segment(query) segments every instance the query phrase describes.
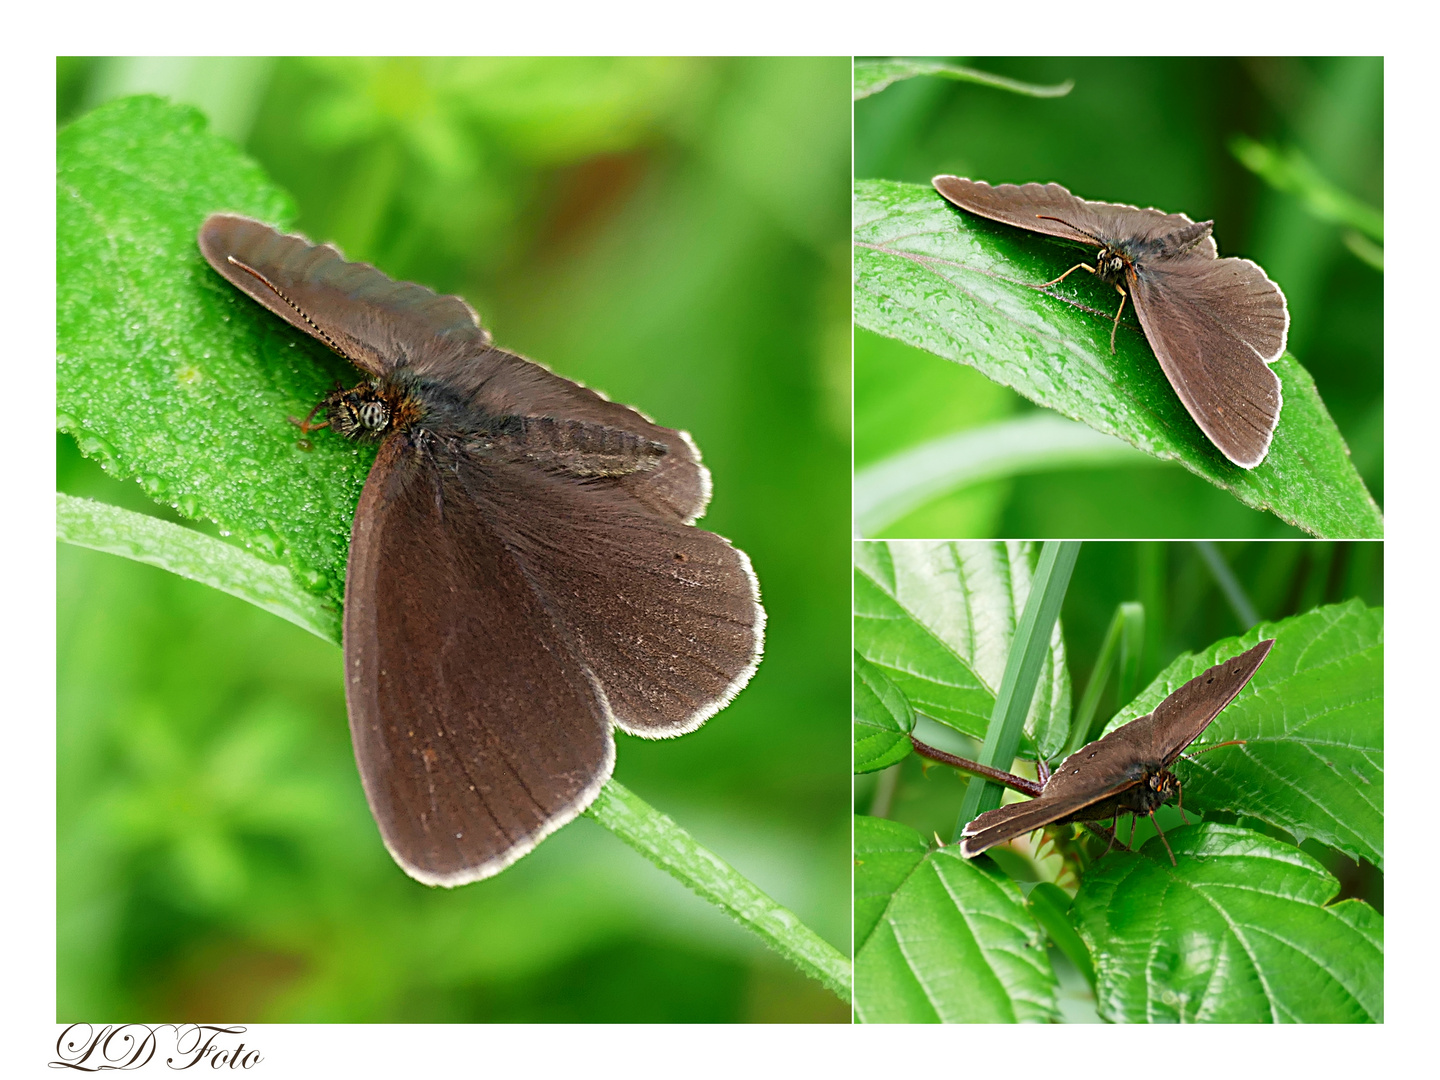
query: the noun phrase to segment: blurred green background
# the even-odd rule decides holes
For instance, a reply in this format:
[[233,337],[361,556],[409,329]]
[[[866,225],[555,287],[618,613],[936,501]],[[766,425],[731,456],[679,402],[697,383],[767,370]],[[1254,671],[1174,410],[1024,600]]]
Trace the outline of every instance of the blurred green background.
[[[1182,653],[1197,652],[1222,639],[1240,635],[1261,620],[1277,620],[1354,598],[1372,606],[1382,606],[1384,593],[1384,546],[1382,542],[1284,541],[1227,541],[1210,544],[1208,553],[1194,542],[1120,542],[1090,541],[1081,547],[1060,615],[1072,690],[1072,708],[1080,702],[1118,604],[1138,601],[1144,608],[1144,638],[1133,690],[1117,701],[1117,676],[1111,674],[1094,715],[1109,720]],[[855,813],[893,818],[927,835],[953,836],[967,783],[956,769],[923,764],[914,753],[891,769],[855,777]],[[1367,862],[1356,862],[1311,838],[1300,845],[1341,881],[1341,898],[1359,896],[1383,912],[1383,873]],[[924,730],[941,748],[974,759],[980,744],[930,720]],[[1177,810],[1169,806],[1160,813],[1166,827],[1182,822]],[[1294,841],[1289,836],[1251,818],[1244,825]],[[1206,819],[1234,822],[1235,816],[1211,812]],[[1022,860],[1005,863],[1013,870]]]
[[[716,481],[704,526],[731,538],[753,558],[769,617],[765,659],[747,690],[696,734],[657,744],[620,735],[616,774],[848,954],[849,926],[849,84],[849,59],[662,60],[482,60],[61,58],[56,68],[59,124],[114,96],[149,91],[198,106],[298,199],[301,229],[387,271],[469,299],[498,342],[694,434]],[[454,891],[430,890],[406,878],[385,853],[367,809],[348,744],[339,650],[244,603],[141,564],[62,545],[58,551],[58,1019],[290,1021],[849,1021],[849,1008],[586,818],[571,824],[501,876]],[[59,438],[58,488],[173,519],[135,486],[115,481]]]
[[[855,176],[926,184],[939,172],[996,182],[1058,181],[1080,197],[1188,213],[1195,220],[1213,219],[1220,254],[1253,258],[1284,289],[1292,317],[1288,349],[1311,373],[1372,495],[1383,508],[1383,274],[1375,264],[1384,253],[1355,221],[1374,223],[1383,204],[1383,64],[1381,58],[985,58],[955,62],[1034,84],[1075,83],[1065,97],[1035,98],[941,78],[915,77],[855,103]],[[1304,535],[1273,516],[1251,509],[1175,464],[1069,470],[1011,477],[974,485],[915,510],[880,534],[893,537],[1279,537]],[[867,331],[855,331],[855,463],[857,470],[935,438],[1035,410],[1027,400],[970,369]]]

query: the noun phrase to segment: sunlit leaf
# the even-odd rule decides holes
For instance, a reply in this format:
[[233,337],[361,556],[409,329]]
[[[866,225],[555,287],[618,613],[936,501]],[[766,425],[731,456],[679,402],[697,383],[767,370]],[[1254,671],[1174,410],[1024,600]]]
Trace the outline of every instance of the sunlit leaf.
[[[1228,811],[1266,821],[1303,839],[1311,836],[1348,854],[1384,867],[1383,613],[1354,599],[1274,623],[1263,623],[1239,639],[1228,639],[1198,653],[1180,657],[1110,723],[1111,729],[1150,710],[1170,692],[1207,668],[1267,637],[1277,642],[1250,683],[1214,721],[1177,767],[1185,805]],[[1195,753],[1232,739],[1245,739],[1245,744]]]
[[[979,739],[985,737],[1014,633],[1030,590],[1032,546],[1019,542],[877,541],[855,544],[854,627],[855,649],[900,689],[915,710]],[[1026,735],[1048,756],[1064,744],[1069,724],[1070,688],[1061,630],[1057,622],[1026,725]]]
[[1383,1021],[1383,920],[1375,910],[1357,899],[1331,904],[1340,886],[1317,862],[1294,847],[1238,827],[1204,824],[1172,831],[1167,835],[1179,865],[1173,867],[1158,837],[1146,844],[1139,856],[1110,856],[1089,871],[1071,910],[1095,961],[1100,1016],[1115,1022],[1314,1023]]
[[207,266],[195,245],[198,228],[208,214],[221,209],[245,213],[284,227],[294,214],[290,200],[229,142],[208,133],[203,117],[192,109],[141,96],[99,107],[60,133],[57,150],[57,424],[116,476],[137,479],[149,494],[193,518],[209,518],[267,559],[285,563],[308,590],[341,601],[351,518],[375,449],[336,438],[316,438],[311,452],[300,449],[289,416],[306,414],[339,377],[357,382],[359,373],[241,295]]
[[915,725],[914,711],[899,689],[885,676],[884,672],[857,653],[854,657],[853,723],[854,737],[854,772],[861,773],[882,769],[903,759],[910,751],[908,735]]
[[919,76],[934,76],[986,86],[1032,97],[1055,97],[1067,95],[1074,86],[1072,79],[1057,85],[1040,85],[1027,83],[967,67],[935,61],[898,58],[894,59],[855,60],[853,70],[853,99],[858,100],[879,92],[896,82]]
[[856,1016],[862,1021],[874,1023],[1047,1021],[1058,1018],[1055,978],[1044,949],[1044,940],[1015,883],[962,858],[953,846],[930,852],[924,838],[904,824],[862,816],[855,819],[856,964],[855,969]]

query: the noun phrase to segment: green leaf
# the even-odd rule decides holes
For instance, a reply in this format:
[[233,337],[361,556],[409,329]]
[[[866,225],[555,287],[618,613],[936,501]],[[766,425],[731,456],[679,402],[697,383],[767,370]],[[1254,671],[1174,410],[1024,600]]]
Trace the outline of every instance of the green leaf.
[[962,66],[933,61],[898,59],[856,60],[853,66],[853,101],[880,92],[895,82],[923,75],[936,76],[983,85],[1033,97],[1055,97],[1067,95],[1075,86],[1072,80],[1049,86],[1026,83]]
[[1270,636],[1277,642],[1249,685],[1208,728],[1189,753],[1237,738],[1247,742],[1182,759],[1177,765],[1185,806],[1228,811],[1274,824],[1301,839],[1310,836],[1349,855],[1384,867],[1383,612],[1353,599],[1275,623],[1263,623],[1239,639],[1227,639],[1198,654],[1179,657],[1144,692],[1112,721],[1109,728],[1148,712],[1176,688],[1210,666]]
[[316,438],[313,451],[302,451],[287,416],[305,415],[336,381],[358,382],[358,372],[236,291],[206,265],[196,246],[197,231],[207,214],[225,209],[287,227],[294,217],[293,204],[235,145],[208,132],[201,113],[148,96],[105,104],[60,132],[57,143],[57,424],[116,476],[138,480],[149,494],[192,518],[208,518],[268,560],[284,562],[307,590],[340,604],[351,519],[375,450],[335,438]]
[[846,957],[798,920],[796,916],[703,846],[665,814],[658,811],[613,779],[609,780],[585,812],[642,855],[757,935],[804,973],[822,983],[847,1002],[851,999],[851,964]]
[[159,519],[87,499],[57,493],[57,538],[61,541],[147,563],[230,594],[304,628],[324,640],[337,644],[341,641],[340,611],[331,604],[298,588],[290,571],[259,559],[223,541]]
[[1244,829],[1207,823],[1168,832],[1178,865],[1173,867],[1157,836],[1145,845],[1139,858],[1127,854],[1102,860],[1088,873],[1072,907],[1076,925],[1096,962],[1098,1010],[1103,1018],[1117,1022],[1381,1022],[1383,1018],[1383,921],[1376,911],[1357,899],[1329,905],[1340,885],[1320,864],[1294,847]]
[[884,672],[857,653],[854,657],[853,728],[853,768],[856,773],[876,771],[904,759],[910,753],[911,747],[908,736],[915,726],[914,712],[909,702]]
[[[1018,542],[869,541],[855,544],[854,637],[856,651],[886,674],[917,711],[982,741],[985,737],[1015,631],[1030,589],[1033,546]],[[1061,630],[1057,621],[1025,726],[1031,744],[1050,756],[1063,745],[1069,726],[1070,688]]]
[[855,995],[857,1020],[874,1023],[931,1022],[1040,1022],[1058,1019],[1057,983],[1044,949],[1043,938],[1015,883],[964,859],[953,846],[930,851],[919,833],[895,822],[860,816],[855,821],[856,966]]
[[1122,321],[1113,356],[1109,348],[1116,293],[1079,274],[1057,294],[1034,289],[1077,262],[1076,249],[1058,241],[983,221],[955,209],[928,186],[864,180],[854,184],[854,312],[857,325],[971,366],[1041,405],[1120,438],[1159,458],[1174,460],[1247,503],[1319,536],[1382,537],[1382,517],[1350,460],[1348,450],[1307,373],[1293,357],[1284,356],[1272,366],[1281,380],[1284,405],[1270,453],[1256,470],[1243,470],[1226,461],[1197,427],[1166,380],[1132,314]]
[[1100,736],[1101,732],[1094,729],[1100,696],[1118,659],[1117,700],[1127,700],[1137,675],[1141,645],[1144,639],[1145,620],[1143,604],[1135,602],[1122,602],[1117,607],[1102,642],[1101,647],[1072,722],[1070,737],[1063,753],[1068,757],[1082,746]]

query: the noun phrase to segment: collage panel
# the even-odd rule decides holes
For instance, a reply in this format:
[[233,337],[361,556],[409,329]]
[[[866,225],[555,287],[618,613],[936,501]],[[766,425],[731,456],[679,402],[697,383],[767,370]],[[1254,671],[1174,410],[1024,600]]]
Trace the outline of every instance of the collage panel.
[[854,544],[855,1011],[861,1023],[1267,1023],[1383,1022],[1384,802],[1384,547],[1378,542],[1130,542],[894,540]]
[[330,1024],[354,1025],[356,1054],[421,1024],[827,1024],[847,1053],[873,1024],[1384,1023],[1384,57],[56,57],[55,1021],[290,1032],[311,1053]]
[[850,1022],[848,645],[850,57],[60,57],[57,75],[57,583],[56,1016],[59,1021],[267,1024]]
[[1383,60],[1378,57],[1268,58],[992,57],[958,62],[857,58],[855,80],[855,535],[864,537],[1377,538],[1383,535]]

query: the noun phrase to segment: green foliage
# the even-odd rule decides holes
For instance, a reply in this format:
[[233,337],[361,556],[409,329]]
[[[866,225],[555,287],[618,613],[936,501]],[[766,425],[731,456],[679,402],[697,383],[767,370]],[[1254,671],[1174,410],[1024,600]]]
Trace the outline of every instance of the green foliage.
[[1209,823],[1167,833],[1178,864],[1174,867],[1157,837],[1134,857],[1104,861],[1088,874],[1074,904],[1074,921],[1096,960],[1098,1009],[1104,1018],[1118,1022],[1304,1023],[1383,1022],[1383,926],[1378,912],[1356,899],[1331,904],[1339,885],[1316,861],[1288,845],[1246,829]]
[[853,712],[854,736],[854,771],[860,773],[882,769],[903,759],[911,752],[908,736],[915,723],[914,711],[908,700],[881,669],[856,652],[853,658],[854,671]]
[[287,416],[307,414],[337,377],[358,382],[350,366],[280,323],[210,270],[195,244],[200,224],[211,211],[231,210],[288,226],[295,218],[292,203],[232,144],[207,132],[204,118],[197,112],[145,96],[104,105],[61,132],[57,149],[57,425],[119,478],[138,480],[149,495],[193,518],[208,518],[271,560],[283,559],[307,589],[341,603],[351,517],[375,450],[336,439],[316,439],[314,451],[302,451]]
[[1056,980],[1045,958],[1042,935],[1027,910],[1018,886],[996,872],[983,870],[950,847],[931,851],[921,835],[897,823],[861,816],[855,821],[856,959],[856,1016],[869,1023],[957,1023],[1042,1022],[1057,1019]]
[[1082,281],[1058,296],[1027,285],[1050,280],[1078,260],[1070,249],[1035,234],[985,224],[956,210],[929,187],[865,180],[855,186],[855,323],[971,367],[1033,400],[1163,459],[1172,459],[1247,503],[1318,535],[1377,537],[1384,531],[1380,514],[1349,458],[1349,452],[1305,370],[1288,354],[1272,366],[1281,379],[1284,407],[1268,456],[1255,470],[1243,470],[1225,460],[1193,422],[1162,373],[1136,323],[1127,323],[1110,354],[1111,313],[1088,306],[1098,300],[1094,281]]
[[1278,623],[1262,623],[1238,640],[1225,640],[1197,654],[1180,656],[1110,724],[1110,729],[1147,712],[1186,681],[1228,656],[1272,636],[1276,645],[1244,693],[1213,722],[1191,752],[1238,738],[1246,742],[1187,759],[1180,773],[1187,803],[1262,820],[1303,840],[1308,835],[1348,855],[1384,867],[1383,792],[1383,624],[1380,611],[1354,601],[1320,608]]
[[[470,299],[501,342],[694,434],[717,481],[707,525],[732,538],[753,557],[770,618],[765,663],[740,698],[691,737],[657,744],[621,737],[616,776],[669,811],[829,941],[847,938],[849,857],[843,550],[816,552],[815,533],[846,529],[848,63],[834,60],[373,61],[281,59],[250,82],[209,79],[231,127],[265,172],[174,105],[112,103],[114,129],[84,117],[61,134],[62,147],[89,146],[78,175],[128,188],[94,227],[62,188],[60,224],[98,242],[85,256],[106,268],[92,275],[62,234],[59,291],[75,276],[94,284],[96,310],[62,309],[62,341],[84,341],[85,355],[61,356],[62,410],[71,373],[87,386],[70,418],[110,424],[126,449],[113,474],[160,479],[162,498],[190,515],[248,506],[223,528],[278,565],[325,567],[314,604],[334,604],[362,458],[323,431],[301,452],[286,415],[304,415],[347,366],[228,294],[194,252],[194,228],[211,209],[190,179],[230,170],[216,201],[340,243],[349,256]],[[60,1013],[135,1018],[223,1015],[268,1021],[683,1020],[848,1020],[848,1008],[583,817],[499,877],[452,892],[427,890],[402,876],[379,843],[355,775],[344,712],[339,650],[216,591],[67,545],[58,553]],[[60,490],[169,516],[77,455],[68,437],[60,444]],[[63,102],[90,102],[165,62],[87,61]],[[120,304],[162,334],[160,347],[137,332],[126,359],[82,322],[107,319],[99,299]],[[299,212],[218,198],[267,174],[294,194]],[[190,389],[171,353],[226,381],[227,393]],[[335,488],[322,501],[287,510],[315,473]],[[143,108],[184,122],[117,134]],[[173,556],[209,573],[202,542],[185,536]],[[123,389],[134,419],[116,419],[91,404]],[[172,92],[187,93],[224,65],[199,60]],[[223,491],[253,469],[271,491]],[[175,474],[137,470],[129,461],[148,454]],[[211,453],[214,485],[187,484]],[[259,374],[232,367],[227,341]],[[154,283],[166,303],[133,298]]]
[[[1033,577],[1010,646],[1002,681],[977,761],[992,768],[1003,768],[1015,758],[1041,673],[1051,659],[1051,645],[1059,628],[1058,616],[1080,548],[1079,541],[1046,541],[1040,552]],[[981,813],[998,807],[1005,788],[991,780],[969,784],[953,838],[958,839],[962,823]]]
[[[854,103],[855,177],[928,187],[933,175],[948,173],[999,182],[1056,181],[1083,197],[1186,212],[1196,220],[1213,219],[1221,253],[1254,259],[1285,290],[1291,318],[1289,346],[1351,453],[1350,461],[1376,503],[1384,505],[1384,279],[1352,254],[1379,266],[1384,253],[1357,225],[1321,222],[1312,211],[1314,187],[1281,191],[1237,164],[1231,147],[1246,139],[1302,158],[1337,193],[1379,212],[1384,198],[1384,64],[1380,57],[1088,57],[986,57],[987,72],[1030,84],[1075,83],[1065,97],[1037,99],[941,78],[907,78]],[[1145,467],[1099,456],[1093,446],[1042,462],[1018,453],[977,452],[968,443],[957,466],[996,463],[1006,470],[953,476],[900,519],[860,532],[874,537],[1295,537],[1281,493],[1261,499],[1281,512],[1261,511],[1173,460],[1149,456]],[[855,354],[855,464],[863,479],[884,465],[898,474],[908,451],[944,448],[948,436],[990,437],[989,426],[1033,411],[1033,397],[1016,384],[952,362],[953,357],[857,328]],[[1077,271],[1049,297],[1019,297],[998,289],[999,315],[1018,309],[1080,343],[1105,338],[1099,359],[1108,367],[1109,322],[1119,298]],[[1022,252],[991,246],[998,258],[980,268],[1011,281],[1046,282],[1078,261],[1072,250],[1041,241]],[[1147,387],[1161,374],[1129,315],[1119,330],[1119,363]],[[964,300],[934,273],[913,275],[914,288],[899,298],[916,311],[930,295],[942,314]],[[1144,401],[1199,438],[1166,386],[1167,397]],[[1094,371],[1086,355],[1064,370],[1063,380],[1086,379]],[[993,281],[965,272],[966,289],[986,294]],[[1375,515],[1360,495],[1348,508],[1364,524]],[[1379,535],[1369,527],[1327,530],[1327,536]],[[965,58],[935,58],[914,62],[966,64]],[[996,341],[1014,338],[1001,318]],[[1107,396],[1097,399],[1102,412],[1117,403]],[[1038,313],[1026,305],[1037,300],[1051,304]],[[981,225],[985,236],[1012,230]],[[1287,385],[1285,414],[1297,398]],[[1281,415],[1281,438],[1291,418]]]
[[[1099,1016],[1109,1021],[1328,1022],[1382,1019],[1382,919],[1375,907],[1353,895],[1334,903],[1350,857],[1383,871],[1383,613],[1355,598],[1264,623],[1168,663],[1132,701],[1120,703],[1105,731],[1147,713],[1184,682],[1267,637],[1277,643],[1250,683],[1173,767],[1183,786],[1183,808],[1165,806],[1157,816],[1178,861],[1172,866],[1163,841],[1146,823],[1133,851],[1124,850],[1128,822],[1116,847],[1072,826],[1054,827],[966,862],[954,846],[931,847],[924,835],[948,827],[963,799],[934,764],[918,777],[913,756],[893,763],[887,802],[905,821],[859,817],[856,828],[856,1012],[862,1020],[1023,1019],[1016,994],[1032,1007],[1055,1009],[1055,995],[998,969],[990,949],[1008,948],[1010,960],[1028,969],[1030,935],[1042,933],[1093,988]],[[989,624],[1004,618],[1004,608],[984,601],[1010,571],[984,545],[912,541],[856,544],[855,632],[858,649],[872,669],[880,666],[906,699],[887,710],[901,716],[907,704],[940,734],[939,692],[964,668],[920,634],[940,611],[950,613],[948,627]],[[1104,653],[1124,634],[1131,683],[1142,666],[1135,652],[1158,612],[1179,615],[1162,594],[1151,592],[1144,622],[1112,606],[1108,629],[1093,614],[1086,621]],[[933,789],[919,833],[914,788]],[[1268,573],[1246,559],[1230,585]],[[877,580],[907,604],[877,602]],[[1077,582],[1105,566],[1082,556]],[[981,760],[971,743],[953,752]],[[1292,580],[1288,602],[1304,599]],[[1133,558],[1133,544],[1112,546]]]
[[[985,736],[1004,675],[1006,660],[1031,587],[1033,545],[1011,542],[866,542],[855,544],[854,639],[856,652],[882,671],[916,710],[974,738]],[[1060,628],[1057,624],[1025,724],[1028,745],[1050,755],[1063,744],[1069,730],[1070,686]]]
[[1059,85],[1041,86],[1024,83],[967,67],[937,62],[897,58],[880,60],[856,60],[853,67],[853,98],[858,100],[880,92],[896,82],[918,76],[934,76],[996,88],[1031,97],[1053,97],[1066,95],[1073,87],[1073,81],[1068,80]]
[[213,537],[159,519],[95,501],[59,494],[57,498],[57,539],[64,542],[144,562],[235,596],[304,628],[323,640],[339,645],[341,635],[339,612],[332,606],[300,590],[288,570],[262,560]]

